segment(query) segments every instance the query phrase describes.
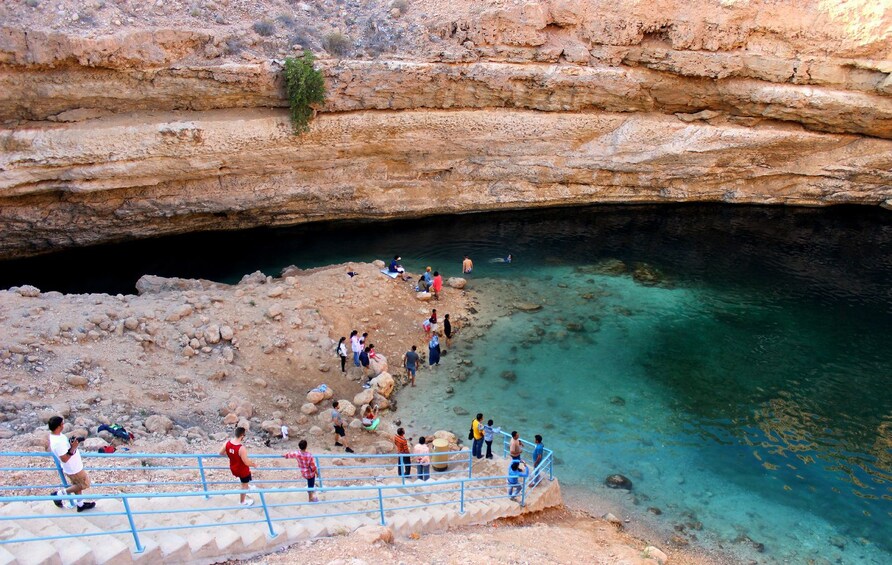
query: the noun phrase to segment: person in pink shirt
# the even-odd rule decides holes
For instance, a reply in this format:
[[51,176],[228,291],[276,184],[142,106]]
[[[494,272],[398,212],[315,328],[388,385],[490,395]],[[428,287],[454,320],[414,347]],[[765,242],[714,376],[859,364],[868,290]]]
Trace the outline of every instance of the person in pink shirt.
[[417,457],[417,471],[418,479],[425,481],[429,480],[430,476],[430,449],[426,444],[426,438],[422,435],[419,439],[419,443],[414,446],[413,452]]

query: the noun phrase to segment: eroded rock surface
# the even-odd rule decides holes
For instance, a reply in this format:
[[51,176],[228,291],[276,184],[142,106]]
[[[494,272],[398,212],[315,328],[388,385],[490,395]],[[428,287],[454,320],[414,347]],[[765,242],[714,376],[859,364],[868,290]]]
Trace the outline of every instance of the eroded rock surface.
[[[224,20],[195,16],[183,2],[168,2],[135,20],[114,4],[90,12],[90,25],[63,10],[0,8],[0,116],[5,125],[0,131],[0,258],[39,253],[64,247],[182,232],[374,216],[386,218],[460,211],[606,202],[712,201],[820,205],[842,203],[885,204],[892,198],[892,12],[876,2],[857,0],[839,6],[813,0],[791,3],[658,0],[652,3],[560,0],[517,3],[509,1],[413,3],[394,17],[390,5],[376,0],[340,13],[335,6],[304,4],[278,23],[277,33],[259,37],[251,24],[283,8],[274,1],[220,13]],[[319,33],[338,29],[353,37],[350,51],[337,57],[325,52],[317,38],[303,38],[318,54],[328,83],[328,99],[306,136],[292,136],[280,79],[281,60],[295,49],[294,36],[284,30],[311,18]],[[388,51],[378,44],[386,35]]]

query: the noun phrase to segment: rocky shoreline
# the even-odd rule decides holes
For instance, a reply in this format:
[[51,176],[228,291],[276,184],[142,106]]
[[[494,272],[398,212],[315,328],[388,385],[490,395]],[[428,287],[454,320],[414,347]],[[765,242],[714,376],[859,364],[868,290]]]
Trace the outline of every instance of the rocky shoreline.
[[[251,428],[248,446],[257,453],[282,451],[306,436],[313,449],[323,453],[333,449],[322,422],[315,417],[324,401],[339,397],[351,428],[350,435],[360,450],[382,453],[393,450],[389,437],[397,423],[412,417],[397,410],[399,383],[381,365],[374,389],[364,390],[358,384],[360,373],[352,369],[342,376],[333,352],[338,328],[368,328],[384,354],[395,360],[410,342],[423,344],[419,321],[431,306],[406,283],[382,277],[374,264],[350,263],[305,271],[288,269],[277,279],[254,273],[233,286],[208,281],[143,277],[138,284],[139,295],[64,295],[24,286],[0,292],[0,388],[5,396],[0,409],[0,450],[42,451],[46,441],[45,421],[55,413],[67,417],[66,433],[86,436],[85,450],[121,443],[106,432],[95,432],[100,424],[120,423],[136,435],[131,451],[151,453],[215,452],[237,423]],[[471,292],[447,287],[439,304],[465,325],[466,339],[485,329],[475,305],[480,306]],[[380,435],[360,432],[356,412],[371,399],[392,409],[385,412]],[[17,471],[9,476],[10,484],[27,484],[31,475]],[[282,424],[292,428],[288,441],[277,437]],[[305,392],[323,382],[330,386],[328,393]],[[461,442],[451,432],[440,431],[457,449]],[[615,520],[617,536],[624,524]]]

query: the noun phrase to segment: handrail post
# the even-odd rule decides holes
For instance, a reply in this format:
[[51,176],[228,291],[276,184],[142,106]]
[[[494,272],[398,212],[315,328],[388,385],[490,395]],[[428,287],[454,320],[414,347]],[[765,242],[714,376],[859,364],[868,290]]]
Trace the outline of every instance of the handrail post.
[[378,489],[379,509],[380,515],[380,521],[382,526],[386,525],[384,511],[382,490],[379,486]]
[[468,462],[468,478],[472,478],[473,453],[472,451],[469,451]]
[[321,488],[323,486],[321,470],[319,459],[316,455],[314,458],[316,469],[316,478],[318,482],[318,486]]
[[123,504],[134,540],[136,548],[136,553],[142,553],[144,550],[144,548],[140,541],[137,530],[130,507],[128,497],[122,497]]
[[553,452],[550,456],[549,465],[549,480],[552,481],[554,480],[553,467],[554,461],[554,457]]
[[465,497],[465,481],[461,481],[460,502],[460,514],[464,514],[465,513],[464,509]]
[[203,466],[202,457],[199,455],[197,458],[198,467],[200,474],[203,492],[205,492],[205,498],[207,499],[211,498],[208,493],[205,471]]
[[60,459],[54,454],[52,454],[52,457],[56,466],[57,471],[59,475],[63,488],[67,488],[69,485],[66,477],[63,471]]
[[259,496],[262,504],[263,510],[268,527],[271,538],[275,538],[277,535],[273,527],[272,521],[271,521],[267,505],[265,501],[265,497],[264,493],[261,489],[259,492]]
[[522,480],[522,484],[521,501],[520,503],[521,507],[525,507],[525,500],[527,481],[527,477],[523,477]]
[[502,435],[503,439],[503,457],[507,457],[509,452],[509,443],[508,436],[505,434]]

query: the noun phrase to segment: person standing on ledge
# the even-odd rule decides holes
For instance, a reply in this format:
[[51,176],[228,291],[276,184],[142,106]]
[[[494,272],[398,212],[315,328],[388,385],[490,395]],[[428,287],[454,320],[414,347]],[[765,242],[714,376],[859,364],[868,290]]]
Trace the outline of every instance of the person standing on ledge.
[[446,314],[444,317],[443,327],[446,340],[446,344],[447,348],[451,347],[452,330],[452,326],[449,314]]
[[439,296],[443,286],[443,280],[441,276],[438,271],[435,271],[431,287],[433,291],[434,299],[439,301]]
[[416,345],[412,345],[410,351],[405,352],[403,359],[403,364],[407,371],[407,379],[411,384],[412,387],[416,386],[415,382],[417,369],[419,362],[419,357]]
[[408,478],[411,473],[411,464],[410,451],[408,446],[408,442],[405,437],[404,429],[400,427],[393,439],[393,441],[399,455],[398,459],[399,475],[402,477]]
[[516,461],[521,461],[521,456],[523,451],[523,447],[517,431],[511,431],[511,439],[509,445],[509,453],[512,459]]
[[[220,451],[220,455],[228,457],[229,460],[231,473],[240,480],[242,489],[247,491],[252,478],[250,467],[256,467],[256,463],[248,458],[247,451],[243,443],[246,432],[245,427],[237,427],[235,431],[235,437],[227,442]],[[252,498],[245,493],[240,495],[240,503],[245,506],[251,506],[254,502]]]
[[341,337],[336,350],[338,356],[340,360],[341,367],[342,373],[346,373],[346,359],[347,361],[346,337]]
[[462,265],[462,270],[464,274],[470,274],[473,269],[473,262],[468,255],[465,255]]
[[471,429],[473,434],[472,455],[478,459],[482,459],[482,448],[484,441],[483,418],[483,413],[478,413],[472,423]]
[[360,342],[360,338],[357,330],[352,330],[350,337],[351,349],[353,353],[353,361],[355,367],[360,367],[359,354],[362,350],[362,346]]
[[[89,478],[83,467],[81,455],[78,449],[79,443],[82,438],[74,438],[70,441],[62,432],[63,428],[63,418],[59,416],[52,416],[48,421],[48,427],[50,431],[49,442],[49,449],[61,462],[63,472],[71,483],[69,487],[57,490],[53,494],[57,496],[72,495],[79,495],[91,486]],[[69,508],[76,506],[78,513],[95,507],[97,503],[75,499],[72,504],[72,500],[54,500],[55,506]]]

